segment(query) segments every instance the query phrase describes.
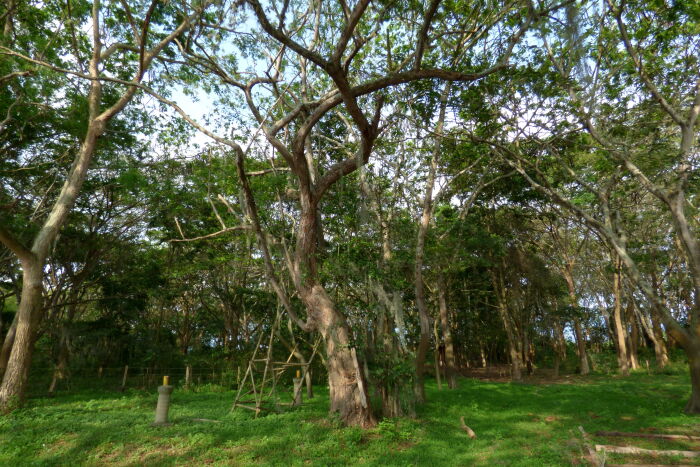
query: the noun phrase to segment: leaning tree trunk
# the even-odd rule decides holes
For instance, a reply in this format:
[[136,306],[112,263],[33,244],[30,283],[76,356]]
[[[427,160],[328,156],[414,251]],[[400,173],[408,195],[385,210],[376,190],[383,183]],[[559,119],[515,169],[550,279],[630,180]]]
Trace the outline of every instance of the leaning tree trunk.
[[42,306],[43,294],[42,280],[43,274],[40,261],[34,261],[30,263],[26,261],[23,267],[23,284],[19,307],[17,313],[17,324],[14,341],[0,388],[0,411],[9,411],[19,406],[26,396],[26,387],[32,354],[38,316]]
[[324,340],[326,348],[330,396],[330,411],[338,414],[341,420],[347,425],[366,427],[374,426],[376,422],[370,406],[366,379],[352,343],[350,329],[344,316],[336,308],[321,285],[316,284],[308,290],[301,294],[302,299],[316,320],[317,326]]

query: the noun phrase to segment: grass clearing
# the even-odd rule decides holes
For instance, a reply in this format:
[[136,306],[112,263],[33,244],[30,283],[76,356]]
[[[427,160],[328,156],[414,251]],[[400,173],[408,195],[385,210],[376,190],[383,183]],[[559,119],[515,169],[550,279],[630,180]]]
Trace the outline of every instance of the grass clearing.
[[[567,384],[515,384],[462,378],[458,391],[438,390],[433,382],[428,384],[428,403],[418,408],[417,419],[383,419],[375,429],[340,428],[327,414],[328,400],[326,388],[317,388],[317,396],[296,410],[254,419],[249,411],[228,412],[234,396],[231,391],[187,391],[175,389],[170,412],[171,427],[151,427],[157,395],[152,391],[58,393],[56,398],[33,398],[27,407],[0,419],[0,465],[28,466],[245,465],[421,465],[530,466],[583,465],[583,443],[577,426],[583,426],[596,444],[629,445],[651,449],[700,450],[699,442],[594,437],[596,431],[700,434],[700,418],[681,413],[689,391],[688,378],[682,374],[664,375],[634,374],[628,378],[601,376],[574,378]],[[609,461],[700,464],[700,459],[634,457],[608,454]],[[460,428],[461,415],[479,438],[471,441]],[[220,424],[192,419],[217,419]]]

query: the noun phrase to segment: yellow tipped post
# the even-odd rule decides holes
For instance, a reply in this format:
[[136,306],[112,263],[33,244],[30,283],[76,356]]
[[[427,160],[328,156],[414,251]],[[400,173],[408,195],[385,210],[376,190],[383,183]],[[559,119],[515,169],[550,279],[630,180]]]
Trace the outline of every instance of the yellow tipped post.
[[158,400],[156,409],[155,420],[153,424],[155,426],[160,426],[169,425],[168,418],[168,413],[170,402],[170,396],[174,388],[169,385],[169,376],[163,376],[163,385],[158,387]]

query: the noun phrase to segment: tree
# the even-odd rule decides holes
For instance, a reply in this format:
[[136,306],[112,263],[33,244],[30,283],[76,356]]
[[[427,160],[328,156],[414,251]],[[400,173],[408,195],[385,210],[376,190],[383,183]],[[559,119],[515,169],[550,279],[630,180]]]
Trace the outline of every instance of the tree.
[[[94,0],[91,11],[84,11],[88,16],[92,31],[92,46],[87,50],[82,49],[77,41],[59,41],[57,57],[64,53],[71,57],[56,64],[45,61],[41,53],[33,50],[25,51],[6,46],[0,47],[0,51],[4,56],[18,58],[17,65],[25,69],[15,73],[30,74],[37,66],[78,77],[89,82],[85,97],[87,104],[87,120],[84,134],[62,187],[54,199],[52,207],[31,240],[31,246],[26,246],[5,222],[0,227],[0,241],[15,254],[21,264],[23,280],[13,344],[0,389],[0,410],[10,410],[22,401],[25,392],[37,324],[41,319],[44,267],[59,233],[75,203],[93,158],[100,146],[99,141],[107,129],[109,123],[132,101],[153,61],[180,35],[184,33],[201,13],[201,6],[191,11],[180,12],[173,8],[164,8],[155,0],[143,12],[143,20],[137,20],[127,4],[113,10],[114,15],[127,19],[127,27],[122,27],[111,20],[101,21],[105,11],[98,0]],[[164,21],[166,33],[149,33],[152,20],[158,22],[174,14],[181,15],[172,28]],[[71,11],[69,1],[66,11],[56,11],[51,13],[63,14],[76,24],[84,24],[83,11]],[[120,83],[126,87],[122,92],[104,88],[103,80]],[[89,56],[87,71],[82,61],[85,55]],[[10,22],[18,19],[11,14],[5,18]],[[126,79],[108,77],[115,72]],[[72,28],[73,40],[78,34],[77,28]],[[104,41],[116,41],[105,48]],[[9,30],[16,29],[18,25],[11,23]]]
[[[592,3],[570,8],[558,26],[541,30],[539,54],[545,67],[539,70],[523,70],[520,90],[510,96],[507,111],[499,113],[512,132],[488,143],[535,187],[583,221],[609,245],[620,259],[628,276],[662,320],[667,332],[683,347],[688,357],[693,393],[685,411],[700,414],[700,309],[694,299],[683,307],[684,319],[674,317],[630,248],[631,226],[620,208],[625,194],[615,189],[620,182],[633,184],[652,195],[667,222],[673,226],[673,235],[682,253],[692,290],[699,291],[700,252],[692,214],[696,188],[693,180],[698,118],[700,111],[700,66],[694,52],[698,49],[697,7],[689,2],[680,2],[672,7],[635,1],[622,4],[610,1],[600,10]],[[557,165],[558,176],[555,181],[547,171]],[[551,79],[558,86],[545,89],[541,84]]]

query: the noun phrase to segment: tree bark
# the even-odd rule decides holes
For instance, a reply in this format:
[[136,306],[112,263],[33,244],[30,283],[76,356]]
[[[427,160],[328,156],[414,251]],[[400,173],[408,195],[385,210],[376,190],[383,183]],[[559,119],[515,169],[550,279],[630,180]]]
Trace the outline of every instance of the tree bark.
[[438,287],[439,311],[443,338],[445,346],[445,357],[446,377],[448,389],[457,389],[457,379],[454,348],[451,331],[449,323],[449,317],[446,300],[446,286],[444,278],[440,275]]
[[326,348],[331,407],[330,411],[338,414],[345,424],[354,426],[369,427],[374,426],[376,422],[370,406],[366,379],[352,346],[350,330],[343,314],[337,311],[323,287],[318,284],[301,294],[302,299],[315,319],[319,330],[324,340]]
[[5,373],[14,341],[16,333],[17,325],[19,314],[20,313],[16,312],[12,322],[9,329],[4,338],[2,347],[0,350],[0,381]]
[[436,136],[426,184],[421,217],[418,230],[415,258],[414,273],[416,301],[420,325],[420,339],[416,355],[416,365],[415,394],[416,402],[421,403],[425,401],[424,374],[425,361],[430,339],[430,322],[426,303],[422,271],[424,264],[425,243],[433,212],[433,193],[442,140],[442,133],[444,125],[447,103],[452,83],[446,81],[440,99],[440,106],[438,118],[435,129]]
[[[577,317],[573,319],[574,330],[577,346],[577,351],[579,358],[581,375],[588,375],[590,371],[586,349],[586,343],[581,324],[580,319]],[[578,307],[578,302],[576,294],[571,263],[567,264],[563,270],[564,276],[567,284],[571,306],[577,309]]]
[[566,360],[567,352],[566,342],[562,326],[556,318],[553,323],[554,343],[554,351],[555,355],[554,366],[554,376],[558,378],[560,371],[560,366],[561,362]]
[[661,328],[660,319],[654,316],[651,317],[653,335],[656,338],[653,340],[656,360],[658,368],[663,368],[667,366],[669,362],[668,350],[664,336],[663,329]]
[[634,306],[635,308],[634,301],[630,298],[627,308],[627,323],[628,321],[630,326],[629,339],[629,364],[631,369],[635,370],[639,369],[638,351],[640,338],[639,326],[635,315]]
[[500,317],[503,323],[507,338],[508,350],[511,363],[511,377],[513,381],[522,381],[522,354],[520,346],[520,341],[517,337],[515,330],[508,312],[508,307],[505,288],[503,282],[502,271],[492,272],[492,279],[497,299],[497,306]]
[[613,331],[615,335],[615,342],[617,353],[618,366],[622,375],[629,376],[629,358],[626,345],[627,337],[625,327],[622,322],[622,308],[621,263],[617,256],[614,261],[615,265],[615,269],[613,275],[613,293],[614,297],[613,320]]
[[21,405],[25,397],[26,387],[31,359],[34,347],[34,340],[39,314],[42,309],[43,291],[42,281],[43,277],[42,263],[34,260],[23,262],[23,286],[18,311],[17,323],[14,341],[0,388],[0,411],[6,412],[14,409]]
[[689,369],[691,380],[691,395],[685,407],[684,411],[689,414],[700,414],[700,346],[698,342],[693,345],[683,346],[688,358]]

